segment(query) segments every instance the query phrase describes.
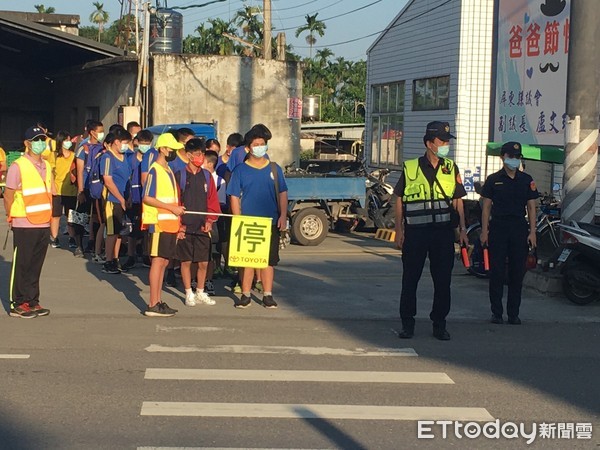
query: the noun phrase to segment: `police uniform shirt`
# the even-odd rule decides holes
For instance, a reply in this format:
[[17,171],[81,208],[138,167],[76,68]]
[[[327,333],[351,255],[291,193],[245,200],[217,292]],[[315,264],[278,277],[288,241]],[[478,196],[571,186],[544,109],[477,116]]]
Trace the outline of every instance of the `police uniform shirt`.
[[[429,160],[426,156],[421,156],[419,159],[419,167],[432,187],[435,185],[435,180],[437,169],[442,170],[444,163],[444,159],[440,158],[438,165],[435,169]],[[452,197],[454,199],[458,199],[466,196],[466,192],[461,180],[460,173],[458,166],[454,164],[456,172],[456,185],[454,193]],[[401,198],[404,196],[404,191],[406,184],[405,174],[403,171],[394,189],[394,194]],[[447,192],[446,195],[450,195]]]
[[494,218],[524,218],[526,211],[526,207],[528,200],[537,199],[539,196],[535,183],[530,175],[517,170],[514,179],[510,177],[503,167],[501,170],[488,176],[482,189],[482,197],[492,200],[491,216]]

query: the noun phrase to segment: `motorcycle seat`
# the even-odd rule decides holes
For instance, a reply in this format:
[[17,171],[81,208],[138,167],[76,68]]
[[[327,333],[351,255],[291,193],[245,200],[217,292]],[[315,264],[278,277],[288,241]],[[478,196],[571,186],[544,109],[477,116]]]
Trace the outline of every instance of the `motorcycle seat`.
[[579,227],[588,232],[592,235],[598,237],[600,237],[600,226],[598,225],[591,224],[578,222]]

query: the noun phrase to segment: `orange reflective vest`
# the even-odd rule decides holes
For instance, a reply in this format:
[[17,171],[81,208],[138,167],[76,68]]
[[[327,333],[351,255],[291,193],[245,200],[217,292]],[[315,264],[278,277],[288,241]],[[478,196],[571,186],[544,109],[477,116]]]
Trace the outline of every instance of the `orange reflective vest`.
[[21,157],[14,162],[19,166],[21,181],[21,189],[15,191],[14,200],[10,210],[9,221],[14,217],[19,218],[27,218],[31,223],[36,225],[50,223],[52,216],[52,196],[51,185],[52,187],[51,169],[50,165],[47,161],[43,160],[46,168],[46,180],[42,179],[39,172],[31,161],[25,157]]
[[[168,205],[179,206],[179,198],[174,176],[170,168],[165,168],[156,162],[151,165],[150,170],[155,169],[156,177],[156,199]],[[142,225],[145,230],[148,225],[156,225],[159,232],[177,233],[180,228],[180,218],[167,209],[151,207],[143,203]]]

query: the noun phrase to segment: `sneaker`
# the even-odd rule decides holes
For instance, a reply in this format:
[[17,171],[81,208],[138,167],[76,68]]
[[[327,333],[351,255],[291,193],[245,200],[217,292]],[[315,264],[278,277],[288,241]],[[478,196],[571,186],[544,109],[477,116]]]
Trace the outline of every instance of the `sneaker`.
[[165,280],[167,286],[172,287],[177,287],[177,279],[176,281],[174,270],[168,270],[167,273]]
[[30,307],[31,310],[35,312],[38,316],[46,316],[50,314],[50,310],[42,307],[38,304],[33,307]]
[[73,238],[69,238],[68,245],[69,248],[73,249],[77,248],[77,244],[75,239]]
[[50,243],[51,243],[52,248],[60,248],[61,246],[59,241],[58,238],[54,238],[56,239],[51,239]]
[[151,266],[151,258],[148,256],[143,256],[142,265],[147,268],[150,268]]
[[39,315],[31,309],[28,303],[24,303],[14,308],[11,308],[9,315],[12,317],[17,317],[29,319],[30,318],[35,318]]
[[73,254],[75,256],[73,257],[83,258],[84,256],[84,251],[80,248],[76,248]]
[[242,295],[243,296],[239,299],[235,299],[234,307],[244,309],[242,308],[246,308],[251,305],[252,300],[250,299],[252,298]]
[[161,307],[163,311],[174,314],[178,312],[178,310],[173,308],[171,308],[164,302],[160,302]]
[[207,280],[205,283],[204,290],[206,293],[207,294],[211,296],[215,295],[215,288],[213,283],[211,280]]
[[176,314],[174,312],[170,313],[164,310],[163,306],[162,308],[162,303],[158,303],[152,307],[148,306],[147,310],[144,313],[145,316],[152,317],[170,317]]
[[214,305],[216,304],[215,300],[211,299],[207,293],[206,292],[202,292],[196,291],[195,295],[195,299],[196,303],[202,303],[208,305]]
[[110,274],[119,274],[120,272],[117,262],[113,260],[114,261],[109,261],[104,263],[103,265],[102,272]]
[[236,294],[240,294],[242,293],[242,289],[240,283],[235,283],[235,285],[233,287],[233,293]]
[[277,308],[278,306],[274,299],[273,299],[272,295],[265,295],[262,300],[263,306],[266,308]]
[[102,255],[94,255],[92,259],[92,262],[99,264],[103,264],[106,263],[106,258]]
[[193,307],[196,306],[196,296],[193,292],[189,294],[186,294],[185,305],[189,307]]
[[257,280],[254,284],[253,288],[258,292],[261,293],[263,293],[264,290],[263,285],[261,280]]
[[121,268],[122,271],[126,272],[135,267],[136,263],[136,258],[134,257],[128,257],[128,258]]

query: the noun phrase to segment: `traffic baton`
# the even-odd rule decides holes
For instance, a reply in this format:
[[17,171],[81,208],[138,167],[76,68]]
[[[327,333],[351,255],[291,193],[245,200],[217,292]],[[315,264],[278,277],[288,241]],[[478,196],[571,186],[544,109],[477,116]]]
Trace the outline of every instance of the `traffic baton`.
[[470,267],[470,260],[467,246],[463,244],[461,247],[461,251],[462,261],[465,268],[469,269]]
[[3,247],[3,251],[6,250],[8,240],[10,229],[9,227],[7,230],[5,239]]
[[483,247],[483,255],[484,269],[485,271],[489,271],[490,270],[489,257],[489,253],[487,244],[486,243]]

